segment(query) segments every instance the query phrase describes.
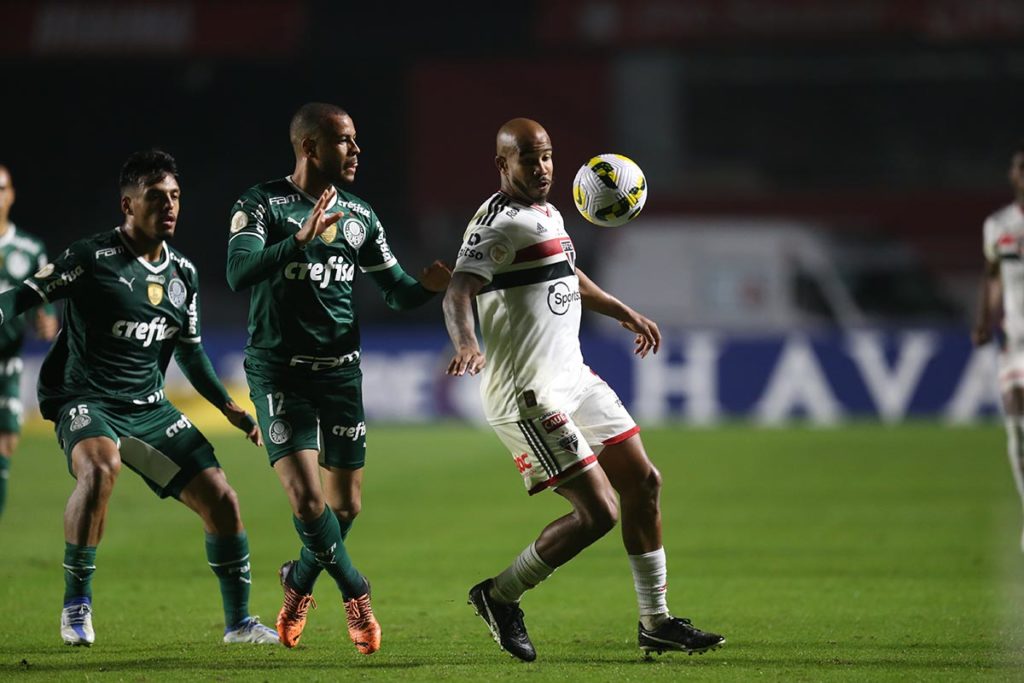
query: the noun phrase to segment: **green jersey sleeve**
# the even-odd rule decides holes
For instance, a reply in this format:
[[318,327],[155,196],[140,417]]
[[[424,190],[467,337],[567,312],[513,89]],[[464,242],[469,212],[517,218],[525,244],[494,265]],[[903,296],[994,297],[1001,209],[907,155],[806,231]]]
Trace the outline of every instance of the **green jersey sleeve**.
[[268,225],[271,215],[266,196],[253,187],[240,197],[233,206],[230,230],[226,271],[228,283],[233,291],[244,289],[269,278],[301,250],[294,236],[289,236],[266,248]]
[[83,281],[82,276],[91,268],[91,260],[87,245],[81,241],[73,244],[52,262],[46,263],[35,273],[25,280],[24,284],[35,291],[46,303],[74,296]]
[[[388,244],[385,229],[375,212],[371,211],[369,220],[370,224],[365,237],[358,249],[358,260],[360,268],[363,272],[369,273],[387,270],[398,263]],[[347,240],[353,231],[361,229],[361,225],[352,225],[360,222],[356,219],[349,219],[343,223],[342,230]]]

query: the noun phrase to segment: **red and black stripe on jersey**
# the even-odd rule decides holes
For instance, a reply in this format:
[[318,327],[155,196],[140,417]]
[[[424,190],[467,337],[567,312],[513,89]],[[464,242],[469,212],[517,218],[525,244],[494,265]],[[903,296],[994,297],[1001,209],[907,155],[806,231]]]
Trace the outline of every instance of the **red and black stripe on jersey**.
[[480,290],[481,294],[487,292],[540,283],[573,275],[574,271],[567,261],[561,261],[553,264],[504,273],[496,274],[490,282]]

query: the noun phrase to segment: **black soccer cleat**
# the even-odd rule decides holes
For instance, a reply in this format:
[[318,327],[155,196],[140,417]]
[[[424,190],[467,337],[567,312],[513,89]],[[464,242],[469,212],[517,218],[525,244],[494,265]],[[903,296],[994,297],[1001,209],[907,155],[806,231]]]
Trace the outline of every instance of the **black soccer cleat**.
[[638,624],[638,645],[643,652],[648,655],[652,652],[662,653],[666,651],[681,651],[691,655],[696,652],[702,654],[710,650],[714,650],[725,644],[726,640],[722,635],[702,631],[693,626],[690,620],[685,618],[672,617],[654,630],[648,630],[644,628],[642,623]]
[[531,662],[536,659],[536,652],[530,640],[523,619],[523,613],[518,603],[506,604],[500,603],[491,598],[488,592],[493,583],[493,579],[488,579],[470,588],[468,602],[487,624],[492,636],[502,650],[523,661]]

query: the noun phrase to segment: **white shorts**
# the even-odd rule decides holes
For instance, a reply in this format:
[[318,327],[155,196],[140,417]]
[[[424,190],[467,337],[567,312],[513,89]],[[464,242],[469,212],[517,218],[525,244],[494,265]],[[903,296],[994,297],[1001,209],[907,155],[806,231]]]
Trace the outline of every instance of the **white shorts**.
[[577,399],[564,406],[538,406],[535,413],[519,421],[492,425],[499,438],[510,451],[530,496],[547,488],[559,486],[597,464],[597,456],[605,446],[620,443],[641,431],[613,390],[598,375],[592,375],[579,392]]
[[1017,387],[1024,388],[1024,346],[1020,343],[1007,343],[1006,348],[1001,350],[998,356],[998,376],[1001,393],[1006,394],[1012,389]]

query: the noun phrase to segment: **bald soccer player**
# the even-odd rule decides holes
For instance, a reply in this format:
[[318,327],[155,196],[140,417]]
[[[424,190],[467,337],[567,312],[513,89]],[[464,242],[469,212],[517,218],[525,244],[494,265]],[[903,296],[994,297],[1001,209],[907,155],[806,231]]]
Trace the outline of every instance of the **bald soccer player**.
[[[661,478],[645,451],[639,429],[613,390],[584,363],[578,338],[582,308],[614,318],[635,336],[635,353],[642,357],[658,350],[662,338],[656,324],[601,289],[575,266],[575,249],[558,210],[547,201],[553,178],[553,149],[548,133],[535,121],[520,118],[509,121],[498,131],[496,161],[501,189],[485,201],[469,223],[444,303],[445,322],[456,352],[446,371],[455,377],[483,372],[481,393],[488,421],[510,453],[530,495],[551,488],[569,502],[573,511],[549,523],[503,572],[474,585],[468,599],[501,647],[520,660],[533,661],[537,655],[527,633],[519,603],[524,594],[613,528],[621,515],[622,538],[631,564],[639,610],[638,645],[646,653],[672,650],[702,653],[723,645],[724,637],[696,629],[688,619],[671,616],[666,600],[667,578],[659,502]],[[475,336],[472,303],[476,299],[486,358]]]

